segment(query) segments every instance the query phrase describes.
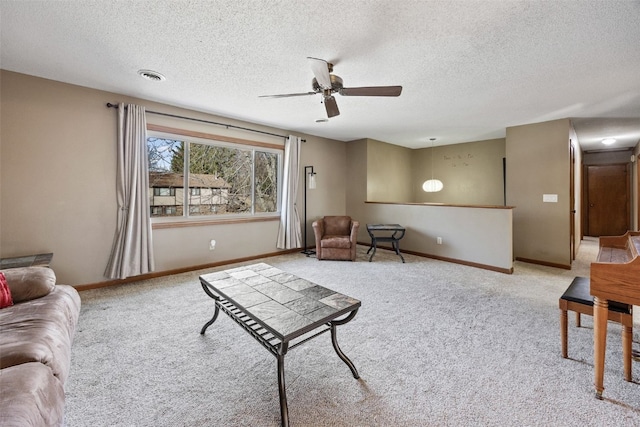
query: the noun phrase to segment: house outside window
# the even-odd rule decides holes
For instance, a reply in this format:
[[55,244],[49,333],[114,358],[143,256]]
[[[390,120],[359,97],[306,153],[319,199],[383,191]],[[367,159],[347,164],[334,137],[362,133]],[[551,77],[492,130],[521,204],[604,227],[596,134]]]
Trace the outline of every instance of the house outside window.
[[172,135],[150,135],[147,139],[149,162],[149,180],[150,216],[157,217],[248,216],[279,213],[280,187],[282,168],[282,150],[233,144],[198,138],[176,137]]
[[175,196],[175,188],[157,187],[153,188],[154,194],[154,196]]

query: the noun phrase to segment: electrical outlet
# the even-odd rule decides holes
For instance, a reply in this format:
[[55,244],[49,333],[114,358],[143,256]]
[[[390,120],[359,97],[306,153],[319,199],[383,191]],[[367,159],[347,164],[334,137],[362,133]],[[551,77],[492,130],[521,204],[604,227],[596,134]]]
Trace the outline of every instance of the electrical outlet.
[[442,244],[442,237],[437,237],[437,244],[440,245]]
[[216,243],[216,242],[213,238],[210,242],[209,246],[209,250],[211,251],[215,249]]

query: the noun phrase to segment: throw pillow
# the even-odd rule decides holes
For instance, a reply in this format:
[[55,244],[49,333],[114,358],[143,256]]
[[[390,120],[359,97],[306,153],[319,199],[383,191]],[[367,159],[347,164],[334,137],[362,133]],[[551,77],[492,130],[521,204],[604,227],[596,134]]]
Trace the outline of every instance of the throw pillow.
[[12,268],[3,270],[9,287],[11,291],[13,302],[17,303],[45,296],[54,290],[56,282],[56,278],[52,269],[45,267],[23,267],[21,268]]
[[4,274],[3,272],[0,272],[0,309],[14,305],[12,299],[10,290]]

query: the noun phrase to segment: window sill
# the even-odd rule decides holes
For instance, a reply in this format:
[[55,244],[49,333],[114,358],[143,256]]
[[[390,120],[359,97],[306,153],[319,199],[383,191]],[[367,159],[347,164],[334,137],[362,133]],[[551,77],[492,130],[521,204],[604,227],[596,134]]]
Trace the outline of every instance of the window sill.
[[161,229],[180,228],[189,227],[206,226],[219,225],[238,224],[255,222],[274,221],[279,221],[280,217],[279,215],[271,215],[267,216],[257,216],[237,218],[208,218],[186,219],[159,220],[156,223],[152,218],[152,230]]

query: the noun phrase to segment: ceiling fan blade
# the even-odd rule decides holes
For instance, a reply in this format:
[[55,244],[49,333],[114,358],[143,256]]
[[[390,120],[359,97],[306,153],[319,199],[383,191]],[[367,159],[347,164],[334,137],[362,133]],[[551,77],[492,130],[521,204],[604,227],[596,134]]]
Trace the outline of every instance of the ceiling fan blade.
[[258,97],[265,98],[277,98],[292,97],[301,96],[314,95],[318,93],[316,92],[307,92],[303,93],[296,93],[286,94],[266,95],[262,95]]
[[334,96],[325,96],[324,101],[325,106],[327,114],[329,118],[336,116],[338,116],[340,113]]
[[400,95],[402,91],[402,86],[375,86],[373,87],[365,87],[347,88],[343,88],[338,92],[344,96],[381,96],[396,97]]
[[324,89],[332,89],[331,80],[329,70],[329,64],[324,60],[316,58],[307,57],[308,60],[313,73],[319,86]]

